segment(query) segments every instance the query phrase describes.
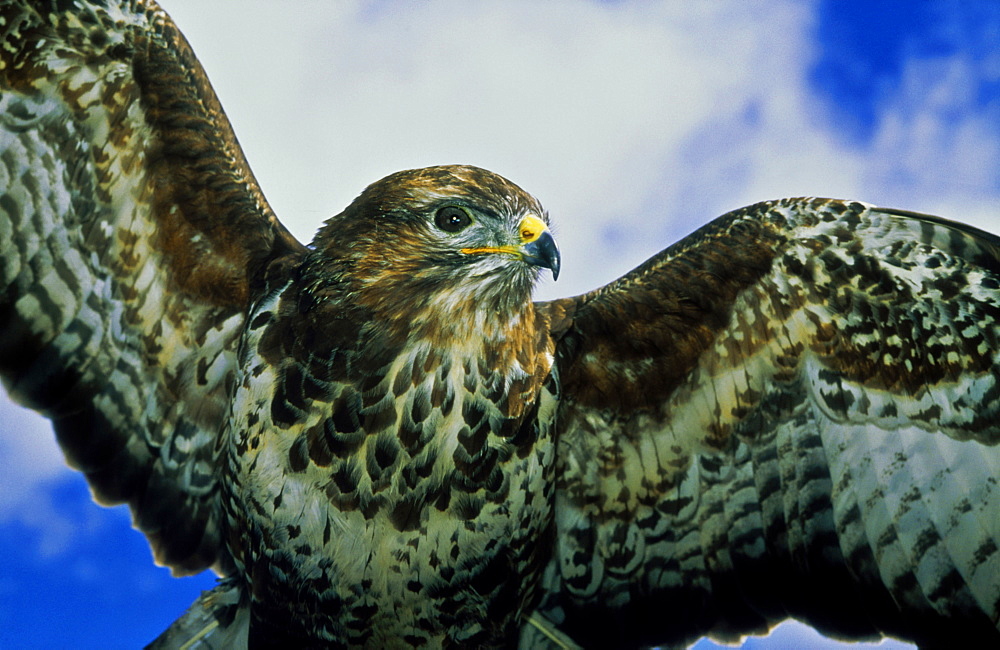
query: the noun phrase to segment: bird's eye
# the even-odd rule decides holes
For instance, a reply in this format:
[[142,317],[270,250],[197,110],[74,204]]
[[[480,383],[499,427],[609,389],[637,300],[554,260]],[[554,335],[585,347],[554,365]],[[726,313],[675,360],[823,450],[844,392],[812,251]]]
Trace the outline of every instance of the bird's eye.
[[449,233],[456,233],[468,227],[472,222],[472,218],[464,209],[454,206],[446,206],[437,211],[435,217],[435,224],[442,230]]

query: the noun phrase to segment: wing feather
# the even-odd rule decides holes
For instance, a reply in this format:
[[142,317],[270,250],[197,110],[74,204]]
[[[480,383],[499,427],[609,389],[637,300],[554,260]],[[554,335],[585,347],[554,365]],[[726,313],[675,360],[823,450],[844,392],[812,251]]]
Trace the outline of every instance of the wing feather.
[[822,199],[793,199],[760,204],[724,216],[608,286],[580,297],[538,305],[553,324],[561,384],[556,557],[546,575],[541,614],[575,639],[619,645],[685,643],[707,634],[726,641],[761,632],[788,616],[807,621],[824,633],[843,638],[876,638],[884,634],[932,644],[955,638],[1000,639],[1000,491],[998,487],[1000,391],[997,338],[1000,334],[1000,239],[975,229],[934,217]]
[[305,250],[275,219],[253,177],[215,95],[185,40],[155,3],[135,0],[103,3],[7,1],[0,4],[0,373],[11,397],[50,416],[69,462],[86,474],[97,498],[104,503],[129,502],[136,526],[148,536],[158,561],[183,574],[225,563],[218,530],[218,438],[228,418],[236,346],[248,306],[284,262]]

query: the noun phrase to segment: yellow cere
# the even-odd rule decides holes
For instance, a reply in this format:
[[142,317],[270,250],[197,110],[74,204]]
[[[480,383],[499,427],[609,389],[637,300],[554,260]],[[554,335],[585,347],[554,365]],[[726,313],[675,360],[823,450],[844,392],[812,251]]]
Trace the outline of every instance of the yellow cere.
[[523,218],[519,226],[519,235],[522,244],[530,243],[536,240],[540,235],[548,229],[545,223],[537,215],[529,214]]

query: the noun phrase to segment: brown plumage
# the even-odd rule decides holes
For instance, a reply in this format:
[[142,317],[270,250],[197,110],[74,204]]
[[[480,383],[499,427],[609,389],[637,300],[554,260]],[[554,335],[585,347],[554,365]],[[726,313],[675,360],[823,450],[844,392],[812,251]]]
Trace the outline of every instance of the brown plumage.
[[[238,573],[250,576],[254,633],[380,647],[404,639],[415,644],[493,645],[511,641],[524,611],[534,599],[534,584],[544,562],[552,498],[553,442],[548,422],[535,417],[548,400],[541,389],[551,369],[552,344],[530,303],[530,287],[537,270],[514,255],[463,253],[463,248],[516,246],[523,217],[544,214],[533,199],[502,178],[472,167],[446,167],[398,173],[369,187],[345,212],[328,221],[290,279],[251,309],[238,382],[229,442],[228,527]],[[472,221],[454,233],[436,224],[455,207]],[[558,264],[552,247],[548,264]]]
[[1000,614],[1000,526],[997,333],[1000,275],[997,237],[937,218],[824,199],[792,199],[759,204],[723,216],[608,286],[575,298],[533,304],[530,291],[543,267],[559,273],[559,257],[540,203],[509,181],[476,167],[450,166],[400,172],[377,182],[325,224],[309,248],[294,241],[268,208],[201,68],[168,17],[152,3],[7,3],[0,3],[0,367],[9,393],[51,418],[68,460],[86,474],[100,501],[128,502],[158,561],[183,574],[212,566],[226,577],[153,645],[452,646],[681,644],[705,635],[732,640],[793,615],[836,637],[894,635],[932,646],[964,638],[997,643]]

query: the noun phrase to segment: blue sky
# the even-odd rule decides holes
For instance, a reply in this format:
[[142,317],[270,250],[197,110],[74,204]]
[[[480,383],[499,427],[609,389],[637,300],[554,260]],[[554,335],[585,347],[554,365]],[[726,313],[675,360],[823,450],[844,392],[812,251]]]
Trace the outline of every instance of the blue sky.
[[[305,241],[324,218],[340,210],[368,183],[398,169],[453,162],[483,165],[509,177],[543,200],[553,219],[565,261],[560,282],[540,287],[540,298],[570,295],[604,284],[716,215],[759,200],[792,195],[836,196],[938,214],[1000,232],[1000,3],[990,2],[608,2],[496,3],[308,2],[290,3],[163,1],[195,48],[222,99],[264,191],[278,214]],[[82,478],[64,467],[46,422],[4,401],[0,403],[0,553],[0,647],[132,648],[150,641],[214,581],[210,574],[179,580],[153,565],[144,539],[131,529],[127,510],[94,506]],[[771,638],[750,640],[745,647],[817,647],[818,637],[803,642],[801,627],[783,627]]]

